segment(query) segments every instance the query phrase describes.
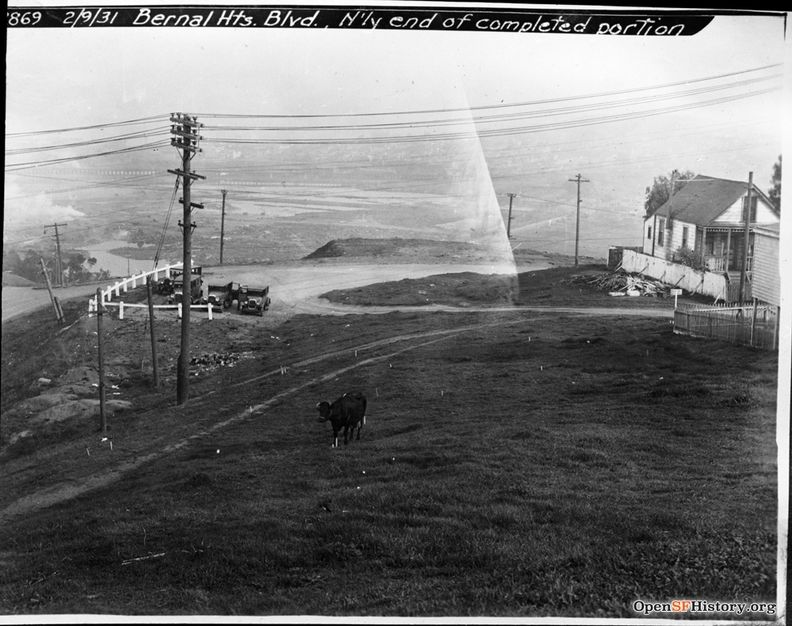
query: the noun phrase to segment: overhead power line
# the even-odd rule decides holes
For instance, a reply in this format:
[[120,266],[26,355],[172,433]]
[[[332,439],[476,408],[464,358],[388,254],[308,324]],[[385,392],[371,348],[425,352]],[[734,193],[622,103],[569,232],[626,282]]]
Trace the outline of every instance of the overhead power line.
[[463,117],[360,124],[354,124],[295,126],[253,126],[207,125],[205,131],[230,131],[239,132],[260,131],[275,132],[361,130],[377,130],[436,127],[475,123],[493,123],[563,115],[627,106],[661,102],[678,98],[712,93],[738,87],[743,87],[772,79],[780,78],[781,74],[772,76],[750,79],[723,85],[717,85],[658,95],[648,95],[626,99],[563,107],[494,115],[483,115]]
[[166,125],[155,129],[149,129],[128,134],[102,138],[62,144],[49,144],[51,145],[6,149],[5,156],[15,156],[29,153],[70,149],[98,145],[118,141],[125,141],[133,139],[147,138],[157,136],[162,136],[170,130]]
[[241,118],[264,119],[293,119],[362,117],[392,115],[408,115],[474,111],[537,105],[591,98],[647,91],[725,78],[771,69],[781,68],[784,64],[776,63],[754,68],[693,79],[676,81],[652,86],[608,91],[579,95],[514,103],[509,103],[456,108],[369,112],[329,114],[233,114],[197,113],[204,118]]
[[145,123],[167,119],[168,113],[162,113],[157,115],[129,120],[75,127],[40,130],[11,133],[6,133],[6,138],[16,138],[69,132],[101,129]]
[[[306,131],[340,131],[395,130],[406,128],[428,128],[464,124],[506,123],[535,118],[576,114],[618,107],[660,103],[669,99],[710,94],[723,90],[753,85],[778,78],[776,74],[743,78],[723,84],[710,84],[670,93],[650,93],[684,85],[693,85],[780,68],[780,63],[693,79],[677,81],[650,86],[523,102],[470,107],[403,111],[312,115],[268,115],[200,114],[213,119],[328,119],[379,116],[394,116],[465,112],[468,117],[355,124],[327,124],[308,126],[243,126],[221,125],[206,130],[222,130],[233,133],[254,130],[282,133],[300,133]],[[264,138],[207,137],[205,142],[237,145],[364,144],[382,144],[474,139],[485,137],[508,136],[552,130],[560,130],[648,117],[733,101],[768,93],[780,87],[775,86],[697,102],[549,123],[491,128],[474,127],[462,132],[431,133],[383,136],[329,138],[297,136],[282,138]],[[6,156],[18,156],[31,153],[88,147],[110,142],[154,137],[161,128],[157,127],[109,137],[35,147],[6,149]],[[6,164],[7,172],[162,147],[165,142],[152,142],[147,144],[122,148],[117,150]],[[50,134],[113,128],[160,121],[161,115],[92,125],[7,134],[6,138],[21,138]],[[644,95],[614,101],[588,103],[529,111],[513,111],[518,107],[555,103],[567,103],[608,96],[639,93]],[[509,109],[508,113],[470,116],[472,111],[483,112]]]
[[37,167],[52,165],[91,158],[121,154],[144,150],[156,149],[166,147],[170,145],[170,141],[165,140],[161,141],[153,142],[143,145],[130,147],[97,153],[57,158],[39,161],[30,161],[5,165],[5,171],[10,172]]
[[554,130],[561,130],[643,118],[731,102],[780,90],[780,86],[762,90],[758,90],[699,102],[641,111],[636,111],[568,121],[503,128],[470,130],[465,132],[441,133],[434,133],[415,135],[399,135],[372,137],[300,138],[275,138],[241,139],[230,137],[206,137],[205,142],[244,145],[269,145],[273,144],[290,145],[315,145],[328,144],[337,145],[360,144],[403,143],[449,140],[479,139],[484,137],[507,136]]

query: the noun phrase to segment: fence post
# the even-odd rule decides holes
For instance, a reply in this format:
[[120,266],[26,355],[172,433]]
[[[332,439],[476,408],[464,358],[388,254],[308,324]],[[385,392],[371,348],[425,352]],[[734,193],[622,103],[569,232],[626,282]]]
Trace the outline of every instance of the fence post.
[[207,303],[208,318],[210,321],[213,320],[213,316],[212,305],[211,303]]
[[180,301],[177,305],[177,311],[178,311],[177,315],[178,319],[181,319],[182,317],[182,304]]
[[124,303],[123,301],[119,301],[119,309],[118,307],[119,315],[119,320],[123,320],[124,318]]
[[777,349],[778,347],[779,334],[780,312],[780,306],[776,306],[775,311],[775,320],[773,326],[773,332],[772,349]]
[[750,344],[753,348],[754,344],[755,331],[757,316],[757,299],[753,297],[753,306],[752,319],[750,329]]

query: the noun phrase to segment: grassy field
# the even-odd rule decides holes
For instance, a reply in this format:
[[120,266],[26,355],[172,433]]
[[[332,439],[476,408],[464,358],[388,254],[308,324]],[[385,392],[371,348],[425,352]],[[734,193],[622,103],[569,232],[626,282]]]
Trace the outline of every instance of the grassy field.
[[[24,494],[131,464],[111,483],[66,501],[3,520],[0,536],[0,614],[86,613],[148,615],[549,616],[631,617],[633,600],[776,601],[776,354],[673,335],[668,319],[540,313],[469,312],[330,317],[296,316],[278,329],[226,336],[224,349],[252,349],[255,356],[227,369],[195,377],[196,400],[184,410],[145,388],[144,379],[130,391],[147,397],[140,410],[121,415],[112,422],[113,452],[99,446],[96,432],[72,433],[22,455],[0,457],[2,506]],[[357,388],[369,397],[369,416],[360,441],[332,450],[329,426],[318,423],[314,404]],[[4,325],[4,358],[23,347]],[[242,415],[252,406],[253,412],[212,430],[219,420]],[[285,375],[265,375],[285,363],[292,365]],[[28,343],[29,352],[46,355],[46,348]],[[63,345],[63,360],[77,359]],[[151,452],[149,463],[131,461]]]

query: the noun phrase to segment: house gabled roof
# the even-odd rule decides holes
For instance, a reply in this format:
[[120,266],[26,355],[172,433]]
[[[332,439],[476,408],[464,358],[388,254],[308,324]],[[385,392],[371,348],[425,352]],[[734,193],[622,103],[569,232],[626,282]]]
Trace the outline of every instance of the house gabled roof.
[[[701,175],[697,175],[686,184],[655,212],[656,216],[671,218],[701,226],[707,226],[717,218],[747,192],[749,186],[748,182],[715,178]],[[776,211],[772,203],[762,191],[753,184],[753,192],[762,197]]]

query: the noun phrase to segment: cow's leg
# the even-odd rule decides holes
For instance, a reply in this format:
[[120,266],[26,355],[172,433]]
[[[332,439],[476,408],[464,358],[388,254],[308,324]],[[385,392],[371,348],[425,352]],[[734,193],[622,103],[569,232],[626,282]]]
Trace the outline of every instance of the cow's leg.
[[364,423],[360,422],[358,424],[356,439],[359,440],[360,440],[360,435],[363,424]]
[[334,428],[333,431],[333,443],[331,447],[336,448],[338,447],[338,436],[339,432],[338,430]]
[[347,424],[344,428],[344,441],[345,445],[347,445],[349,440],[349,436],[348,438],[349,432],[349,427]]

